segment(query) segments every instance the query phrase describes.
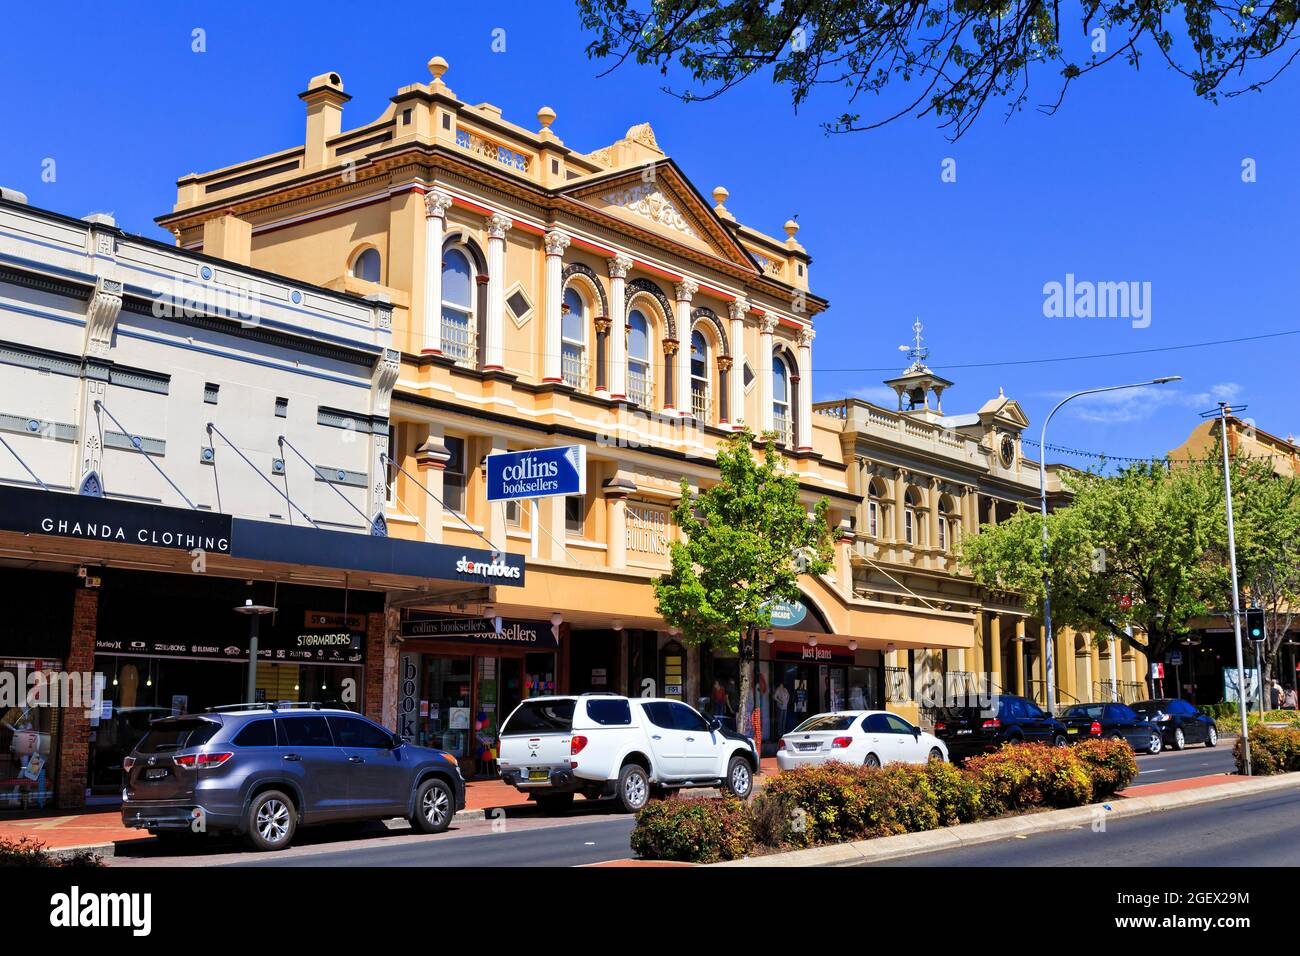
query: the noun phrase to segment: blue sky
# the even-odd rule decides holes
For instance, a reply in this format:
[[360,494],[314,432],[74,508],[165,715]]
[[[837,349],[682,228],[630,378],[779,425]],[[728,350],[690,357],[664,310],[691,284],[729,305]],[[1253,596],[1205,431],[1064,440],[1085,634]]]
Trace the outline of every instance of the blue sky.
[[[345,112],[345,129],[373,119],[400,85],[427,80],[426,60],[441,53],[452,65],[444,80],[464,101],[497,103],[512,120],[528,126],[542,104],[556,109],[555,132],[583,152],[613,142],[633,123],[649,121],[663,146],[706,195],[718,183],[731,190],[728,207],[743,221],[779,237],[783,221],[798,212],[815,290],[831,300],[814,348],[816,398],[855,394],[883,401],[881,368],[901,370],[914,316],[924,321],[932,366],[957,382],[944,403],[948,412],[972,411],[1003,387],[1037,423],[1061,395],[1079,389],[1179,373],[1185,382],[1073,404],[1053,422],[1050,443],[1122,456],[1160,455],[1178,443],[1219,396],[1250,404],[1246,416],[1274,434],[1300,433],[1296,383],[1300,335],[1219,347],[1074,362],[962,369],[960,365],[1140,350],[1300,328],[1296,293],[1300,180],[1300,65],[1263,93],[1212,106],[1194,98],[1186,81],[1150,60],[1139,74],[1118,63],[1077,83],[1054,118],[1028,108],[1006,121],[995,104],[960,143],[950,144],[932,119],[905,118],[878,132],[826,137],[818,123],[838,113],[837,93],[823,93],[795,115],[786,91],[758,77],[714,102],[685,104],[661,92],[658,72],[629,63],[600,79],[605,66],[588,60],[575,6],[567,2],[475,4],[455,7],[345,4],[319,0],[308,18],[275,5],[26,4],[9,7],[0,37],[0,183],[22,190],[36,204],[74,215],[107,209],[127,229],[166,239],[151,221],[175,202],[175,178],[302,143],[305,113],[297,96],[312,75],[336,69],[353,97]],[[1128,318],[1045,317],[1044,284],[1076,281],[1150,283],[1150,323],[1140,329]],[[193,29],[206,31],[206,53],[191,52]],[[940,181],[946,159],[956,160],[957,182]],[[1257,182],[1242,183],[1242,161],[1256,163]],[[55,159],[56,181],[42,182],[44,160]],[[495,29],[504,30],[505,52],[491,49]],[[1046,100],[1053,76],[1035,78]]]

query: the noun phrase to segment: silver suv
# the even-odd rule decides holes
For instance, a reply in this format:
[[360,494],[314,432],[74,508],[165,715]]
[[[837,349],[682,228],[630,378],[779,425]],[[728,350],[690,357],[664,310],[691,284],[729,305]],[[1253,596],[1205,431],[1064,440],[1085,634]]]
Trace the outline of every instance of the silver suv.
[[201,832],[242,834],[258,850],[278,850],[289,846],[299,825],[405,817],[422,833],[442,832],[464,805],[465,785],[456,759],[443,751],[416,746],[358,714],[317,704],[260,704],[215,708],[202,713],[157,719],[124,760],[126,779],[121,810],[122,824],[161,836]]

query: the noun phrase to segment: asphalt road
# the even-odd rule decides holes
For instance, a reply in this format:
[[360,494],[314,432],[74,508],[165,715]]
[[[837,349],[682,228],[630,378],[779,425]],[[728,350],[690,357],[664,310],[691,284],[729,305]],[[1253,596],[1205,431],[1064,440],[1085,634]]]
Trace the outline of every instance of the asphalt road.
[[[571,866],[631,858],[632,854],[628,841],[634,819],[615,810],[613,804],[577,802],[572,812],[560,817],[544,817],[535,806],[513,809],[496,819],[458,822],[447,833],[431,837],[413,833],[405,824],[312,828],[301,831],[291,849],[271,854],[254,853],[237,840],[202,839],[182,847],[149,839],[120,846],[112,866]],[[1184,751],[1138,757],[1140,772],[1136,785],[1232,772],[1231,746],[1226,741],[1215,748],[1194,747]]]
[[879,866],[938,867],[1030,867],[1034,866],[1215,867],[1300,866],[1300,788],[1113,820],[1100,832],[1080,827],[1009,839],[985,845],[946,850],[875,864]]

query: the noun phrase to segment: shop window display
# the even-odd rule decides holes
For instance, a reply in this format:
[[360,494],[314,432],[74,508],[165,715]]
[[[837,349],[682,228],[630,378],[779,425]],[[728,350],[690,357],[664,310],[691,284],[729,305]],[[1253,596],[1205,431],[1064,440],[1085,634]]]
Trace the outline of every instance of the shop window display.
[[0,682],[15,689],[17,695],[14,706],[0,707],[0,810],[41,809],[53,802],[54,760],[57,753],[57,707],[41,706],[39,700],[27,699],[28,676],[39,669],[61,670],[57,662],[16,661],[0,661]]

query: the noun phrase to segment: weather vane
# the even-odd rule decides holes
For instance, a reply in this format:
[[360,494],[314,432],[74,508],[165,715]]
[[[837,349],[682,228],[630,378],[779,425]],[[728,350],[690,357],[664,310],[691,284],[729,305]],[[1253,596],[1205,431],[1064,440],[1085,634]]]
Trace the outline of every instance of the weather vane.
[[915,340],[913,345],[899,345],[899,350],[907,353],[912,360],[914,368],[921,367],[928,354],[929,350],[922,343],[923,339],[922,334],[923,326],[918,316],[913,325]]

